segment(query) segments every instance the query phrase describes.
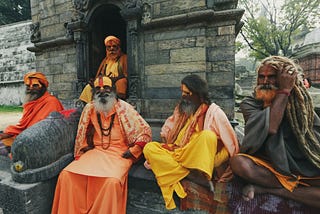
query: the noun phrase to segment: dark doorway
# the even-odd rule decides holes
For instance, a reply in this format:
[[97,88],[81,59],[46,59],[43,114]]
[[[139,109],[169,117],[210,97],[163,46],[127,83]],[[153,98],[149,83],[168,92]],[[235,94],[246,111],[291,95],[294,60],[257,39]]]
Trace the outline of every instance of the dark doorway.
[[96,8],[88,24],[89,28],[88,37],[88,47],[89,55],[88,53],[89,67],[89,77],[94,77],[100,64],[100,63],[106,54],[104,42],[105,37],[110,36],[108,35],[113,35],[117,37],[121,40],[121,48],[124,53],[126,53],[126,23],[123,19],[120,14],[120,8],[114,5],[106,4],[107,5],[102,5]]

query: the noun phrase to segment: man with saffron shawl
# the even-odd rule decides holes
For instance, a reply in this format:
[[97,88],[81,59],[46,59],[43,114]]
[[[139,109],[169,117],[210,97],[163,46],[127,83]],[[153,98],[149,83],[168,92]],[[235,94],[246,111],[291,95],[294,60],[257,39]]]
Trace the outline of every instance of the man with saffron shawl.
[[25,98],[25,103],[23,106],[23,110],[22,117],[19,122],[15,125],[11,125],[7,127],[0,135],[0,155],[4,155],[7,156],[10,152],[11,146],[16,136],[29,127],[38,122],[46,118],[51,112],[58,111],[62,111],[63,107],[59,100],[55,97],[49,94],[47,90],[49,84],[44,74],[40,72],[28,72],[24,77],[24,83],[26,87]]
[[180,181],[188,176],[199,180],[203,179],[213,191],[212,179],[214,168],[223,168],[223,172],[216,179],[219,181],[227,181],[230,177],[230,170],[225,170],[223,167],[230,157],[234,155],[238,152],[238,142],[234,130],[225,114],[218,105],[210,102],[209,98],[207,82],[197,75],[187,75],[181,82],[182,99],[175,109],[173,115],[168,118],[162,128],[160,134],[163,142],[151,142],[146,145],[143,151],[146,159],[145,166],[153,171],[155,175],[163,196],[165,203],[167,209],[174,209],[176,206],[172,196],[175,191],[180,198],[185,198],[186,193],[181,184]]
[[311,98],[299,75],[295,62],[288,58],[279,56],[272,56],[263,60],[257,69],[257,84],[254,90],[253,96],[248,97],[243,100],[240,106],[245,122],[245,135],[240,149],[241,153],[233,157],[230,162],[233,172],[245,180],[248,184],[243,188],[242,193],[244,200],[252,200],[256,194],[265,193],[269,193],[300,202],[315,207],[320,207],[320,145],[319,141],[320,135],[320,121],[313,109],[313,103]]
[[[127,95],[126,96],[127,88],[127,75],[128,77],[127,68],[127,55],[121,52],[121,44],[120,39],[114,36],[109,36],[105,38],[104,43],[106,47],[106,57],[102,61],[99,67],[95,77],[96,78],[101,75],[104,76],[108,76],[112,81],[113,87],[117,88],[116,89],[116,95],[121,99],[125,100]],[[83,90],[79,98],[83,103],[89,103],[92,99],[92,84],[87,84]]]
[[75,160],[68,165],[60,174],[58,180],[52,209],[52,213],[91,213],[126,214],[127,191],[128,173],[131,166],[141,155],[144,145],[151,140],[151,128],[133,107],[124,101],[116,98],[115,92],[112,91],[112,80],[106,76],[97,78],[94,82],[94,100],[86,105],[83,110],[78,127],[78,131],[75,144]]

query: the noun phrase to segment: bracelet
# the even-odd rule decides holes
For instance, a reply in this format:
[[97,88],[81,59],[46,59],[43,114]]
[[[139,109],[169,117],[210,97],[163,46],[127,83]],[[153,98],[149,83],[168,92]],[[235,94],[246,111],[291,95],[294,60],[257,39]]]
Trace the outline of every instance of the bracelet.
[[290,94],[290,91],[286,90],[277,90],[276,94],[284,94],[288,96],[290,96],[291,92]]

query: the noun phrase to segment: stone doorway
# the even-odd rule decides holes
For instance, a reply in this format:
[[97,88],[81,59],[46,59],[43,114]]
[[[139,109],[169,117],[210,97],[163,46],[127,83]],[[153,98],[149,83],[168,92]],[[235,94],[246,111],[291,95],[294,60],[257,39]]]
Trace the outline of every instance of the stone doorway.
[[121,48],[124,53],[126,53],[126,48],[127,44],[126,39],[126,23],[120,14],[120,8],[114,5],[108,4],[104,5],[101,5],[93,9],[92,14],[88,21],[88,43],[87,41],[88,49],[88,66],[87,72],[90,73],[84,76],[90,77],[94,77],[99,66],[106,53],[105,50],[104,40],[106,36],[113,35],[117,37],[121,40]]

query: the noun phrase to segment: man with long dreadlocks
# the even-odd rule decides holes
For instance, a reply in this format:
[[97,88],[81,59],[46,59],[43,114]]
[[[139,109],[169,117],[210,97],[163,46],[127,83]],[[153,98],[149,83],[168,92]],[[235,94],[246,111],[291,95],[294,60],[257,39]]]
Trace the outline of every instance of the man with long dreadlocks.
[[320,122],[319,117],[313,112],[313,103],[311,98],[304,86],[296,65],[293,61],[285,57],[276,56],[272,56],[263,60],[257,70],[257,84],[253,96],[245,98],[240,106],[245,122],[245,135],[240,150],[239,154],[231,158],[230,164],[234,173],[244,179],[248,184],[243,188],[242,193],[244,199],[247,200],[253,199],[255,194],[269,193],[300,202],[313,207],[320,207],[320,134]]

